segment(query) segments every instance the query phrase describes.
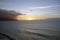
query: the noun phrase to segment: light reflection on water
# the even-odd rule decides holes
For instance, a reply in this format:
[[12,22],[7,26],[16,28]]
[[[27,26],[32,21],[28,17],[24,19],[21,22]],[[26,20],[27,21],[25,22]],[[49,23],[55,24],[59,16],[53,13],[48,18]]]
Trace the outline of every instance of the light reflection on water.
[[[53,21],[3,21],[5,22],[0,22],[0,26],[1,26],[0,30],[4,30],[1,32],[4,32],[11,35],[12,37],[18,40],[58,40],[60,37],[60,26],[59,28],[60,25],[59,26],[58,22]],[[60,24],[60,20],[59,22]],[[58,25],[58,26],[57,27],[57,25]],[[4,27],[5,27],[5,28],[4,29]]]

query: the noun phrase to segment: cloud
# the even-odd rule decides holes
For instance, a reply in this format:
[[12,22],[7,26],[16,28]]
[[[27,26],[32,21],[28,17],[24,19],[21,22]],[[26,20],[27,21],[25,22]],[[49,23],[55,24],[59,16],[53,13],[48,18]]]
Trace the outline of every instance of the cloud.
[[32,7],[26,8],[20,11],[23,12],[26,13],[24,12],[29,12],[35,9],[45,9],[55,7],[59,7],[60,5],[51,5],[53,6],[49,6],[37,7]]
[[52,6],[48,6],[38,7],[34,7],[28,8],[29,10],[38,9],[44,9],[54,7],[60,6],[60,5],[54,5]]
[[12,10],[10,10],[0,9],[0,20],[17,20],[16,17],[20,15],[24,15],[23,14],[16,12]]

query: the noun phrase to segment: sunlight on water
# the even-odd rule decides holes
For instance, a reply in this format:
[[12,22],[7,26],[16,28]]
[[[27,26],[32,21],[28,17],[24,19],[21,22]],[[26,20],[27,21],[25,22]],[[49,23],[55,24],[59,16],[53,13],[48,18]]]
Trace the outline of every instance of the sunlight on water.
[[[0,33],[1,32],[5,33],[10,34],[8,35],[15,39],[20,40],[59,40],[60,38],[60,26],[59,28],[60,25],[57,23],[60,23],[60,20],[59,22],[57,21],[58,22],[54,21],[5,21],[3,22],[4,21],[0,22],[0,28],[1,26],[0,31],[1,29]],[[10,26],[9,27],[9,25],[10,25]],[[58,26],[57,27],[57,25],[58,25]],[[4,27],[5,27],[5,28],[4,29]]]

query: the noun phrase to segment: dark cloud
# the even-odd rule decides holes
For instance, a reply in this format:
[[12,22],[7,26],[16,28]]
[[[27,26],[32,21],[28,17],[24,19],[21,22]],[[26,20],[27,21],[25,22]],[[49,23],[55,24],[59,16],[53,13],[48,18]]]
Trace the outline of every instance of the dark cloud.
[[18,20],[15,18],[19,15],[23,15],[23,14],[16,12],[12,10],[10,10],[0,9],[0,20]]

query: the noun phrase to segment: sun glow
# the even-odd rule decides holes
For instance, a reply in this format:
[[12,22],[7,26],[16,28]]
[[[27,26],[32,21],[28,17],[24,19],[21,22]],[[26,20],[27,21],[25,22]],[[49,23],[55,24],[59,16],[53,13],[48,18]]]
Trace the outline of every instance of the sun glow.
[[24,15],[20,15],[15,18],[18,20],[45,20],[47,18],[39,17],[33,17]]
[[27,20],[33,20],[33,18],[27,18]]

